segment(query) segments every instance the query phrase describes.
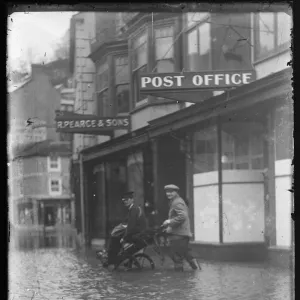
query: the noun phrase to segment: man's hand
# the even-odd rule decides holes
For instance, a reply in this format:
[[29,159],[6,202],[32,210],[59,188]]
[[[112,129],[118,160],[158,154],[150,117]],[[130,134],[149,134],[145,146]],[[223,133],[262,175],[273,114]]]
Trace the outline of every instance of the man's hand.
[[164,227],[168,226],[170,224],[170,220],[165,220],[162,225]]

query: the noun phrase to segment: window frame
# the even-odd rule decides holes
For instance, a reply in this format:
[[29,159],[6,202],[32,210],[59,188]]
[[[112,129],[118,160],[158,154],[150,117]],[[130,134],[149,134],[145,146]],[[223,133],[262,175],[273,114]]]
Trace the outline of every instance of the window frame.
[[[115,80],[114,85],[115,83],[115,97],[117,114],[129,113],[130,109],[130,97],[129,95],[130,91],[129,64],[128,54],[126,53],[122,54],[119,54],[114,56],[114,63],[115,77],[114,75]],[[127,86],[128,88],[128,111],[124,112],[119,112],[119,108],[118,95],[118,88],[121,86]],[[122,68],[121,69],[125,68],[126,64],[127,65],[128,75],[127,80],[117,82],[117,75],[118,75],[120,71],[117,71],[118,67]],[[125,58],[125,63],[121,64],[118,64],[118,59],[123,59],[121,58]]]
[[[254,16],[254,27],[253,31],[254,43],[254,50],[253,48],[254,56],[254,60],[255,62],[259,62],[277,55],[285,52],[289,50],[290,49],[289,45],[291,45],[291,40],[280,45],[278,43],[278,14],[280,13],[273,13],[274,27],[274,48],[271,50],[263,54],[260,54],[260,28],[259,24],[260,18],[259,13],[255,13]],[[254,29],[258,27],[258,30]]]
[[[49,181],[49,194],[54,196],[58,195],[62,195],[62,179],[60,178],[50,178]],[[52,183],[53,181],[57,181],[58,183],[58,191],[53,191],[52,188]]]
[[[56,172],[60,172],[61,170],[61,158],[59,156],[55,157],[55,156],[53,157],[49,156],[47,157],[48,167],[48,171],[50,172],[54,171]],[[55,158],[57,159],[57,163],[58,167],[56,168],[52,168],[51,165],[51,161],[54,157]]]
[[97,109],[97,116],[101,117],[105,117],[108,116],[107,113],[106,109],[103,108],[106,108],[106,105],[104,105],[104,101],[102,100],[100,104],[99,106],[99,104],[98,95],[102,94],[106,92],[107,92],[107,99],[108,97],[108,87],[105,88],[100,91],[96,91],[96,95]]
[[184,45],[185,49],[185,66],[184,66],[186,70],[190,71],[189,52],[189,46],[188,42],[189,34],[190,34],[194,31],[196,31],[197,41],[197,52],[200,57],[200,33],[199,31],[201,26],[208,24],[209,26],[209,41],[210,39],[209,48],[209,63],[208,70],[200,70],[203,71],[208,71],[212,70],[212,29],[211,24],[206,21],[211,21],[211,14],[209,13],[202,13],[204,14],[200,21],[194,21],[195,23],[196,24],[188,25],[189,19],[188,21],[188,16],[186,13],[185,22],[187,28],[185,31],[185,37],[186,45]]
[[[172,21],[172,23],[158,24],[154,27],[154,37],[153,35],[154,43],[154,50],[153,48],[154,56],[154,65],[155,67],[154,72],[159,73],[157,67],[159,62],[162,61],[171,61],[173,65],[173,71],[167,71],[170,72],[175,72],[175,67],[176,69],[175,62],[175,50],[176,52],[175,43],[175,25]],[[163,58],[159,59],[157,58],[157,54],[156,47],[158,38],[159,39],[163,39],[166,38],[172,38],[171,44],[172,44],[173,49],[173,53],[172,58]],[[171,34],[166,36],[161,37],[157,37],[157,35],[156,31],[159,30],[168,29],[166,28],[170,28],[171,32]]]
[[[131,70],[133,85],[133,96],[135,107],[140,105],[147,101],[148,96],[146,94],[144,98],[142,98],[139,89],[138,73],[142,68],[146,68],[146,73],[149,61],[148,57],[149,51],[149,40],[148,27],[144,27],[143,30],[132,38],[131,45],[131,50],[133,54],[134,59],[131,60]],[[136,52],[137,50],[143,46],[143,45],[147,45],[145,46],[146,52],[146,63],[142,65],[137,65],[135,60]],[[143,37],[143,34],[145,37],[145,41],[143,44],[139,44],[136,48],[135,46],[135,42],[139,39]]]

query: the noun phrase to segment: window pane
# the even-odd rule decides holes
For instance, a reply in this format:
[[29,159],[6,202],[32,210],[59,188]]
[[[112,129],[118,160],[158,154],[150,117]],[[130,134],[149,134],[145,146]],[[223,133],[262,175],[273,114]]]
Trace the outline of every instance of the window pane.
[[174,72],[174,62],[172,60],[168,60],[164,59],[166,60],[161,60],[157,62],[157,67],[156,69],[158,73],[170,72]]
[[208,128],[201,131],[195,133],[194,146],[194,174],[200,173],[204,173],[218,170],[217,163],[218,163],[217,156],[217,136],[216,127],[211,127],[213,128]]
[[199,63],[198,44],[197,34],[197,30],[194,30],[189,33],[188,34],[188,67],[190,71],[197,71],[198,69]]
[[173,40],[173,38],[171,37],[166,37],[164,38],[160,38],[156,39],[156,46],[155,44],[156,52],[156,58],[157,60],[161,59],[165,58],[163,59],[173,58],[174,54],[174,46],[172,46]]
[[116,66],[116,73],[115,77],[116,82],[114,83],[119,84],[130,81],[129,80],[129,70],[128,65],[123,65],[119,66]]
[[209,15],[209,13],[187,13],[188,26],[190,26],[194,25],[198,22],[206,19]]
[[118,113],[124,113],[129,112],[129,85],[127,84],[125,85],[121,85],[117,86],[116,95],[117,103],[117,107]]
[[110,111],[110,107],[108,101],[108,91],[106,90],[100,93],[97,93],[97,104],[98,116],[102,117],[109,116],[107,115]]
[[275,32],[274,17],[274,13],[260,13],[258,14],[259,22],[259,55],[264,55],[273,50],[275,46],[275,37],[274,30]]
[[277,30],[278,45],[281,45],[285,43],[290,42],[291,37],[290,37],[292,25],[292,19],[288,14],[284,13],[279,13],[277,14],[278,18],[278,32]]
[[209,23],[205,23],[199,27],[199,31],[200,51],[200,55],[204,55],[210,52],[211,48],[210,41],[211,43],[210,25]]
[[147,63],[147,36],[145,32],[143,35],[137,38],[133,41],[133,59],[132,61],[133,65],[133,69],[135,69]]
[[211,41],[210,24],[207,23],[202,25],[199,28],[199,57],[199,67],[203,70],[209,70],[210,68],[210,61]]

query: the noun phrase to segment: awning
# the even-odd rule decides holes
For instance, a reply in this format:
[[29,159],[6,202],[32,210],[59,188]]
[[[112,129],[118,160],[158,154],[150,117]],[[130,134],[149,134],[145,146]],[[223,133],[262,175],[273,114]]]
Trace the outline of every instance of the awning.
[[[96,158],[100,158],[126,149],[132,147],[138,146],[166,133],[185,128],[214,117],[223,115],[239,109],[246,108],[252,105],[270,100],[274,100],[291,96],[292,88],[291,84],[292,72],[290,67],[285,70],[275,73],[246,85],[234,89],[228,93],[224,93],[220,95],[212,97],[203,102],[175,112],[148,122],[148,126],[113,139],[102,144],[87,148],[81,151],[84,161],[89,161]],[[185,101],[189,101],[190,94],[188,90],[183,96]]]

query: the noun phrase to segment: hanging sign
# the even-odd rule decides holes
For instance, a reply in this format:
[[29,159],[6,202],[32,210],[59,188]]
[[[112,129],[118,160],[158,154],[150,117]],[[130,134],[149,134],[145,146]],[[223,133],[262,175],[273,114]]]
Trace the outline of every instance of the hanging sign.
[[67,114],[57,115],[55,119],[56,123],[56,131],[59,132],[77,133],[86,134],[101,134],[104,132],[116,130],[121,129],[129,129],[130,125],[130,117],[107,117],[103,118],[92,115],[87,115],[71,113]]
[[215,71],[195,72],[173,73],[162,73],[140,74],[140,92],[143,93],[166,90],[164,91],[187,90],[222,90],[247,84],[255,80],[255,71],[251,70],[247,71],[243,70],[237,71]]

